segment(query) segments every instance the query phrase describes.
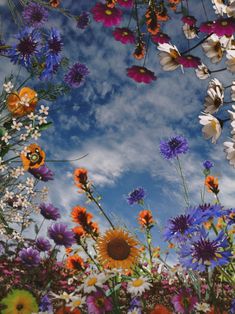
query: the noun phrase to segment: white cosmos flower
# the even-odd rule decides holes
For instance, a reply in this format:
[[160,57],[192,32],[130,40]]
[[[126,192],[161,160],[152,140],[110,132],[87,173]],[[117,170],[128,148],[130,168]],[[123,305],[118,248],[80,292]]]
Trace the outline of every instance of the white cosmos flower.
[[207,113],[212,114],[218,111],[220,107],[223,103],[224,95],[224,90],[223,86],[217,78],[210,80],[207,92],[207,95],[205,99],[204,108],[204,112]]
[[157,48],[161,51],[159,54],[160,59],[160,63],[164,71],[172,71],[179,67],[180,65],[176,60],[180,55],[180,54],[176,46],[166,43],[162,44],[159,44]]
[[222,129],[221,130],[221,126],[219,120],[212,115],[211,114],[207,114],[205,113],[204,115],[199,115],[200,123],[201,124],[203,125],[202,132],[205,139],[211,139],[213,144],[216,143],[217,139],[220,137]]
[[128,282],[127,291],[130,293],[134,296],[141,295],[147,290],[149,290],[152,285],[146,280],[148,279],[142,276],[141,276],[138,278],[134,278],[132,281]]
[[214,3],[213,7],[215,11],[215,13],[221,15],[221,16],[225,13],[226,13],[227,6],[220,0],[212,0],[213,5]]
[[231,139],[231,142],[227,141],[228,142],[224,142],[224,148],[225,146],[224,150],[227,156],[225,157],[229,160],[229,164],[233,166],[235,169],[235,140],[233,139]]
[[235,18],[235,3],[234,1],[230,1],[230,3],[227,7],[226,10],[226,14],[229,16],[227,17],[231,17]]
[[84,292],[90,294],[88,293],[95,292],[97,289],[97,287],[102,287],[105,281],[107,281],[108,277],[103,273],[98,274],[94,273],[92,273],[85,279],[83,285],[82,285]]
[[193,38],[197,37],[197,29],[195,27],[191,26],[186,23],[185,23],[182,28],[185,36],[188,39],[195,39]]
[[71,297],[71,301],[68,305],[70,308],[71,306],[71,310],[72,312],[75,308],[79,307],[79,308],[83,306],[83,304],[87,303],[86,302],[86,298],[85,296],[83,297],[80,295],[75,295],[77,296],[73,296]]
[[[231,100],[234,101],[235,101],[235,81],[232,82],[231,91]],[[235,106],[233,104],[232,108],[233,106],[233,110]]]
[[195,69],[196,75],[199,79],[203,80],[209,78],[210,74],[208,67],[204,64],[203,63],[201,64]]
[[212,36],[203,43],[202,42],[202,47],[204,52],[209,59],[210,57],[210,61],[213,63],[217,63],[221,61],[223,56],[223,52],[222,45],[217,35],[213,34]]
[[229,70],[231,73],[235,73],[235,51],[233,50],[227,50],[226,57],[228,60],[226,62],[228,72]]
[[196,309],[199,313],[204,312],[202,313],[206,313],[210,311],[210,305],[206,303],[196,303],[196,306],[195,304],[194,309]]

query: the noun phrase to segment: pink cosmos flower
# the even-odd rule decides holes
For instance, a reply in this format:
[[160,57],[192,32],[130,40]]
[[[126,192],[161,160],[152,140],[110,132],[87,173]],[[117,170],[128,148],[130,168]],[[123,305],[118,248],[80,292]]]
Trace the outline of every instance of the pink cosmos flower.
[[180,56],[177,58],[177,62],[187,68],[197,68],[201,63],[201,62],[200,58],[192,56],[193,55],[188,55],[186,56]]
[[86,300],[86,301],[88,308],[88,312],[94,314],[101,314],[112,311],[112,305],[111,298],[106,297],[102,291],[99,290],[94,293],[88,296]]
[[135,42],[135,37],[132,31],[127,28],[117,28],[113,31],[113,35],[116,40],[119,41],[123,44],[134,44]]
[[155,43],[161,43],[159,44],[169,43],[170,39],[170,38],[167,34],[160,32],[158,34],[151,36],[152,41]]
[[217,20],[216,20],[214,24],[213,25],[213,31],[216,35],[221,36],[232,36],[235,31],[235,20],[232,18],[222,18]]
[[213,33],[213,28],[214,22],[212,21],[208,21],[203,23],[202,23],[199,28],[201,32],[209,34]]
[[144,83],[148,84],[152,81],[157,79],[157,78],[153,72],[144,67],[134,65],[130,68],[127,68],[127,76],[131,78],[135,81],[139,83]]
[[122,17],[122,11],[119,9],[115,7],[111,8],[106,5],[101,3],[97,3],[92,9],[91,11],[93,15],[94,20],[97,22],[102,22],[105,27],[109,27],[119,25],[121,21]]
[[117,1],[119,5],[124,7],[127,8],[132,8],[133,4],[133,0],[117,0]]
[[197,22],[196,18],[195,18],[192,16],[185,16],[181,18],[181,21],[184,23],[189,25],[190,26],[195,26],[196,22]]
[[180,290],[180,292],[173,297],[172,297],[171,301],[177,313],[184,314],[191,313],[195,305],[198,301],[197,297],[196,296],[192,296],[192,291],[189,289],[185,289],[187,290]]

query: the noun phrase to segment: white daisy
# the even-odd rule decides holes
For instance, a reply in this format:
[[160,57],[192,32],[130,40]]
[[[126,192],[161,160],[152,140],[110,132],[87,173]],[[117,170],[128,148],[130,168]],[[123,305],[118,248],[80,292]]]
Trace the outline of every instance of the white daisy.
[[206,303],[196,303],[196,305],[194,307],[195,309],[201,313],[201,312],[206,313],[210,311],[210,305]]
[[67,303],[71,301],[72,295],[73,297],[74,292],[70,294],[66,293],[68,292],[64,292],[61,294],[55,294],[54,292],[50,292],[50,294],[54,297],[52,298],[63,300]]
[[212,115],[210,114],[199,115],[200,123],[203,125],[202,132],[205,139],[212,139],[212,144],[216,143],[217,140],[221,134],[221,130],[222,132],[221,126],[219,120]]
[[71,298],[71,302],[69,303],[68,304],[69,307],[71,307],[71,311],[72,311],[76,308],[79,307],[79,308],[83,306],[83,304],[87,303],[86,302],[86,298],[85,296],[83,297],[80,295],[75,295],[77,296],[72,296]]
[[214,3],[213,7],[215,11],[216,14],[223,15],[225,13],[226,13],[227,6],[222,2],[224,1],[218,0],[212,0],[213,5]]
[[152,285],[146,280],[148,279],[142,276],[141,276],[138,278],[134,278],[132,281],[128,282],[127,291],[133,295],[134,296],[140,295],[147,290],[149,290]]
[[160,63],[164,71],[172,71],[179,67],[180,66],[178,62],[176,60],[180,55],[179,51],[178,51],[177,47],[167,43],[163,43],[165,44],[159,44],[158,46],[158,50],[162,51],[159,54],[160,59]]
[[202,48],[207,57],[211,59],[209,60],[213,63],[217,63],[221,61],[223,56],[223,52],[222,45],[217,35],[213,34],[212,36],[203,43],[202,44]]
[[95,292],[97,289],[97,287],[102,287],[104,283],[108,278],[104,273],[96,274],[97,273],[92,273],[84,280],[83,287],[84,292],[90,294],[88,293]]
[[14,86],[11,81],[8,82],[3,84],[3,87],[6,92],[7,93],[11,93],[12,89],[13,91]]
[[227,17],[231,17],[235,18],[235,3],[234,1],[232,2],[228,5],[226,9],[226,14],[229,16]]
[[233,166],[235,169],[235,140],[233,139],[230,140],[233,142],[224,142],[224,148],[225,146],[224,150],[227,156],[225,157],[229,160],[229,164]]
[[205,107],[204,110],[206,113],[212,114],[218,111],[220,107],[223,103],[224,95],[224,89],[222,85],[219,80],[215,78],[210,81],[209,84],[207,92],[207,97],[206,95],[204,106]]
[[203,80],[209,78],[210,74],[208,67],[204,64],[203,63],[199,65],[197,69],[195,69],[196,75],[199,79]]

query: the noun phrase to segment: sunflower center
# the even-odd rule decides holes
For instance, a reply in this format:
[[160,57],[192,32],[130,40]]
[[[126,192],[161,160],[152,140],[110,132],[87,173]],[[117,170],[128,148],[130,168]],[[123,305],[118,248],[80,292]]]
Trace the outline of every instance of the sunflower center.
[[135,287],[139,287],[144,283],[143,279],[139,278],[140,279],[137,279],[132,282],[132,286]]
[[112,11],[110,10],[105,10],[105,14],[108,15],[112,15]]
[[24,307],[24,305],[20,303],[21,304],[17,304],[16,309],[19,311],[23,309]]
[[88,286],[93,286],[97,283],[97,279],[98,278],[94,277],[90,279],[89,279],[87,283]]
[[24,57],[29,56],[36,52],[37,43],[36,43],[29,37],[24,37],[20,42],[17,47],[17,49],[23,56]]
[[125,260],[130,254],[130,247],[127,242],[123,239],[117,238],[110,240],[109,243],[107,245],[107,249],[109,256],[115,260]]

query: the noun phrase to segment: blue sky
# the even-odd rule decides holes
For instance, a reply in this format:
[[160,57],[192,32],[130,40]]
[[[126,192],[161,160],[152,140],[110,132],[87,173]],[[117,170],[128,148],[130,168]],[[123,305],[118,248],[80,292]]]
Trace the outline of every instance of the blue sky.
[[[169,218],[183,211],[185,207],[180,186],[180,181],[171,162],[163,160],[159,152],[159,141],[176,134],[185,136],[189,140],[190,152],[182,160],[190,190],[191,204],[196,206],[200,200],[200,190],[203,182],[202,163],[207,158],[215,163],[214,173],[219,176],[221,187],[221,198],[226,206],[232,206],[234,179],[234,170],[225,159],[222,144],[228,134],[224,134],[215,146],[202,138],[201,127],[198,122],[198,116],[202,110],[208,82],[197,80],[193,70],[186,70],[184,75],[180,69],[169,73],[163,72],[160,67],[156,49],[152,46],[148,56],[146,66],[157,74],[158,79],[150,85],[136,84],[126,76],[126,68],[134,64],[142,65],[142,62],[135,62],[131,55],[133,49],[116,42],[112,36],[112,31],[93,21],[85,31],[78,30],[73,22],[54,14],[48,24],[61,28],[64,45],[64,53],[70,60],[71,64],[78,61],[87,65],[90,71],[90,75],[83,86],[57,101],[51,107],[56,110],[50,115],[55,125],[47,131],[39,142],[50,159],[71,159],[87,154],[86,158],[78,162],[62,164],[48,164],[56,173],[55,180],[48,184],[50,191],[50,201],[61,209],[63,220],[69,222],[70,209],[76,205],[85,205],[85,199],[77,191],[73,184],[72,174],[75,167],[87,167],[90,176],[103,198],[102,203],[107,212],[117,216],[132,228],[137,227],[136,220],[139,208],[135,206],[130,207],[124,197],[136,187],[143,186],[147,192],[146,201],[160,225],[163,226]],[[173,42],[181,49],[187,48],[187,43],[180,30],[182,24],[174,19],[168,23],[164,31],[173,37]],[[86,1],[66,1],[66,7],[77,13],[92,7],[97,1]],[[205,20],[198,0],[190,13]],[[107,227],[102,217],[98,215],[90,203],[87,208],[92,211],[103,228]],[[15,68],[8,64],[0,64],[1,73],[9,74],[10,69]],[[230,77],[223,72],[215,76],[226,83]],[[154,231],[157,245],[163,243],[158,232]],[[207,201],[213,202],[213,195],[207,195]],[[208,12],[212,12],[212,4],[208,3]],[[195,55],[201,55],[200,48],[195,51]],[[2,32],[7,31],[5,25]]]

